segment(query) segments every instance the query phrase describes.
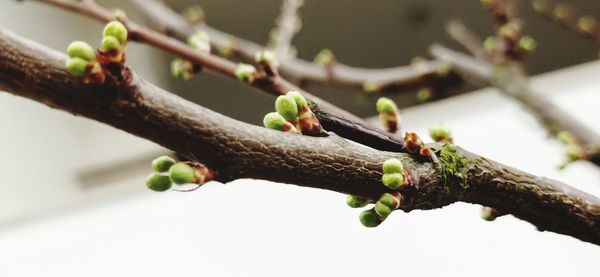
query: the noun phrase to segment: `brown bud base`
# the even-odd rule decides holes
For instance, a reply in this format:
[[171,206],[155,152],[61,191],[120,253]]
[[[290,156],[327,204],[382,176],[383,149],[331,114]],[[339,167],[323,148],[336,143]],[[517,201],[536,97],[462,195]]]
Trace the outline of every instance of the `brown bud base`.
[[258,62],[257,64],[260,70],[260,71],[264,72],[265,75],[269,77],[273,77],[278,75],[278,63],[272,63],[261,61],[263,62]]
[[201,163],[188,161],[183,163],[188,165],[194,169],[194,179],[193,183],[197,186],[187,190],[182,190],[174,189],[174,191],[183,192],[190,192],[196,190],[206,183],[216,179],[217,174],[216,171],[210,169]]
[[386,131],[390,133],[396,133],[399,129],[399,124],[400,120],[398,114],[394,112],[390,112],[392,113],[382,113],[378,116],[385,127]]
[[302,133],[302,134],[310,136],[324,136],[325,133],[315,114],[310,109],[306,104],[305,106],[301,107],[299,113],[299,118],[297,126],[298,126]]
[[409,153],[414,154],[418,154],[420,157],[430,159],[433,155],[433,153],[431,149],[426,145],[423,142],[418,136],[416,133],[412,132],[406,132],[404,139],[405,144],[404,149],[405,150]]

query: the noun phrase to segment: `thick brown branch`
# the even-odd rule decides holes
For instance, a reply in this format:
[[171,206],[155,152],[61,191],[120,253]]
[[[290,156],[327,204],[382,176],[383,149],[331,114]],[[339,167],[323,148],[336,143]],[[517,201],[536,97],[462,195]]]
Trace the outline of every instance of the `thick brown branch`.
[[[402,139],[375,128],[364,120],[334,105],[307,92],[276,75],[275,78],[253,81],[250,85],[262,91],[275,95],[282,95],[289,91],[294,90],[301,92],[312,104],[313,110],[326,130],[334,132],[338,135],[380,150],[401,151],[403,144]],[[130,40],[149,44],[165,51],[182,57],[195,63],[200,64],[206,68],[220,75],[233,78],[236,64],[220,57],[198,51],[177,40],[129,21],[128,25]],[[37,1],[79,13],[103,22],[112,20],[112,14],[107,10],[92,3],[87,3],[68,0],[37,0]]]
[[78,115],[99,121],[155,142],[174,151],[197,159],[218,172],[221,182],[241,178],[257,178],[348,193],[374,199],[387,190],[380,182],[382,162],[391,157],[401,158],[409,174],[411,186],[402,192],[407,198],[400,208],[405,211],[438,208],[457,201],[463,201],[496,207],[534,224],[540,229],[565,234],[600,245],[600,199],[558,182],[533,176],[475,155],[451,145],[431,145],[439,158],[437,162],[418,162],[407,154],[379,151],[333,136],[321,138],[287,134],[247,124],[224,116],[175,96],[143,80],[133,73],[129,83],[107,83],[103,85],[87,85],[66,73],[63,68],[66,59],[64,55],[0,29],[0,89]]
[[517,64],[508,64],[495,66],[467,55],[447,48],[440,45],[434,45],[431,49],[432,55],[449,62],[455,65],[457,71],[461,71],[468,77],[465,79],[476,78],[478,83],[483,82],[495,86],[506,95],[518,101],[532,112],[547,130],[551,134],[555,136],[562,131],[567,131],[574,135],[577,141],[588,151],[586,159],[595,164],[600,166],[600,154],[598,148],[600,144],[600,136],[588,127],[584,125],[563,110],[551,101],[544,97],[542,97],[529,86],[526,75]]
[[[439,61],[426,61],[421,64],[388,68],[377,69],[359,68],[350,66],[337,62],[329,67],[320,66],[305,60],[294,58],[289,58],[281,60],[280,71],[284,76],[301,81],[313,81],[325,83],[332,83],[360,87],[366,82],[374,83],[381,87],[393,86],[398,87],[416,86],[439,81],[438,70],[445,65]],[[237,54],[246,61],[251,61],[256,53],[264,50],[263,46],[218,30],[205,24],[199,25],[191,25],[181,16],[157,1],[153,0],[130,0],[136,7],[150,19],[177,36],[184,38],[199,30],[206,32],[211,37],[211,43],[214,49],[224,48],[233,46]]]

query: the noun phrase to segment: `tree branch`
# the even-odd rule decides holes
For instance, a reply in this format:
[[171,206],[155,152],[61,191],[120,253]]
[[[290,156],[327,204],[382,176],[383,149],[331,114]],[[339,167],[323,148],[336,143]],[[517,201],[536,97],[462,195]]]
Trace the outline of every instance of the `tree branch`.
[[519,66],[515,64],[500,65],[494,66],[487,62],[482,61],[462,53],[447,48],[440,45],[435,45],[431,47],[431,54],[439,59],[442,59],[452,63],[457,71],[461,71],[466,76],[470,76],[465,79],[476,78],[477,84],[481,82],[495,86],[504,94],[518,101],[524,106],[529,109],[532,113],[547,130],[551,134],[555,136],[562,131],[567,131],[574,135],[576,139],[584,148],[586,152],[586,159],[600,167],[600,136],[588,127],[584,125],[564,111],[554,103],[539,95],[539,93],[532,90],[527,81],[527,77]]
[[[439,82],[443,77],[438,76],[438,71],[446,65],[441,61],[427,61],[414,65],[377,69],[359,68],[350,66],[337,62],[327,67],[318,65],[311,62],[295,58],[281,60],[280,73],[286,77],[300,81],[312,81],[324,83],[329,83],[360,87],[368,82],[374,84],[383,89],[387,87],[412,87]],[[214,49],[233,46],[236,53],[246,61],[252,61],[255,53],[265,50],[263,46],[218,30],[205,24],[197,25],[190,24],[180,15],[168,8],[158,1],[154,0],[130,0],[143,14],[170,32],[181,38],[185,38],[199,30],[206,32],[211,38],[210,42]]]
[[381,183],[381,163],[391,157],[400,158],[409,174],[410,185],[403,193],[406,197],[400,208],[405,211],[438,208],[457,201],[463,201],[495,207],[532,223],[540,229],[568,235],[600,245],[600,199],[556,181],[534,176],[475,155],[452,145],[444,144],[431,145],[440,158],[435,162],[421,162],[406,154],[380,151],[347,141],[335,136],[320,138],[287,134],[247,124],[224,116],[175,96],[143,80],[132,72],[128,82],[88,85],[64,72],[65,55],[0,29],[0,89],[78,115],[99,121],[152,141],[172,150],[197,159],[217,172],[218,180],[227,181],[239,178],[256,178],[348,193],[374,199],[388,190]]
[[[402,138],[375,128],[363,119],[309,93],[292,84],[279,76],[257,80],[248,85],[273,95],[281,95],[293,90],[298,91],[311,103],[311,107],[324,128],[329,131],[334,132],[338,135],[380,150],[400,151],[404,145]],[[129,21],[127,25],[129,32],[129,40],[149,44],[170,53],[174,54],[201,65],[215,73],[233,79],[236,64],[230,61],[214,55],[204,53],[196,50],[179,41]],[[69,0],[34,0],[47,4],[75,12],[103,22],[111,21],[113,17],[109,11],[91,2],[80,2]]]
[[303,5],[303,0],[284,0],[283,3],[280,14],[276,23],[276,27],[272,30],[275,31],[273,39],[271,37],[275,52],[280,61],[287,60],[290,56],[291,47],[293,38],[298,31],[301,24],[300,18],[298,14],[299,8]]

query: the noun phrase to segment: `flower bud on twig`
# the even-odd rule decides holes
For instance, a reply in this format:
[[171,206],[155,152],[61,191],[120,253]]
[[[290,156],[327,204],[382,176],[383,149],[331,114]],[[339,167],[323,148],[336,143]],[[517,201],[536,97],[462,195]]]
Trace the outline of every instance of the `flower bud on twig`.
[[238,80],[245,82],[250,83],[254,81],[256,72],[256,68],[253,66],[248,64],[244,64],[240,63],[235,70],[234,74]]
[[452,133],[444,124],[440,123],[436,123],[429,128],[429,133],[431,138],[436,142],[445,142],[451,144],[453,143],[453,138]]
[[322,49],[315,57],[313,61],[316,65],[326,66],[330,65],[335,61],[335,57],[333,53],[330,49]]
[[382,97],[377,100],[376,107],[380,119],[388,132],[395,133],[398,129],[399,120],[398,109],[395,103],[391,99],[384,97]]
[[278,113],[276,112],[273,112],[266,114],[263,120],[263,123],[266,128],[282,131],[288,133],[300,133],[294,125],[289,122]]

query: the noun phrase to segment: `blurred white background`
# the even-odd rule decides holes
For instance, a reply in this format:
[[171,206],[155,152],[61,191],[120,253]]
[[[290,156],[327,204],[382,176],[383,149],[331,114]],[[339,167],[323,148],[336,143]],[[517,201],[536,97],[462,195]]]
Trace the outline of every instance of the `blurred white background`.
[[[0,174],[4,177],[0,183],[0,276],[322,276],[430,275],[495,276],[598,276],[600,248],[562,235],[536,231],[532,225],[507,215],[491,223],[479,219],[479,206],[460,203],[436,211],[396,212],[380,228],[366,229],[358,221],[359,211],[345,207],[345,196],[331,192],[254,180],[240,180],[226,185],[211,183],[192,193],[154,193],[145,189],[144,182],[152,158],[167,151],[158,146],[103,125],[73,116],[9,94],[0,93],[0,126],[4,126],[0,142]],[[519,106],[490,89],[403,110],[404,127],[424,135],[428,126],[441,120],[453,130],[457,144],[474,152],[529,172],[558,179],[600,196],[600,170],[584,162],[578,162],[561,171],[555,170],[563,158],[561,145],[549,139],[533,118]],[[18,5],[12,1],[1,1],[0,6],[0,25],[61,50],[71,41],[77,39],[95,40],[101,26],[73,15],[38,5]],[[586,124],[600,132],[600,112],[597,108],[600,98],[599,61],[535,77],[534,85]],[[154,67],[150,57],[158,53],[148,48],[132,44],[128,60],[140,74],[163,86],[168,86],[168,76]]]

